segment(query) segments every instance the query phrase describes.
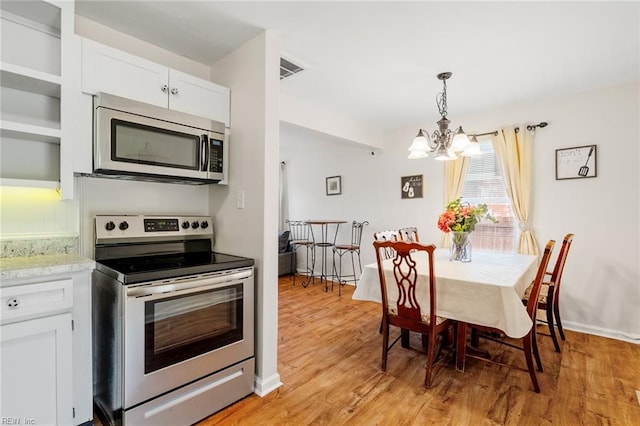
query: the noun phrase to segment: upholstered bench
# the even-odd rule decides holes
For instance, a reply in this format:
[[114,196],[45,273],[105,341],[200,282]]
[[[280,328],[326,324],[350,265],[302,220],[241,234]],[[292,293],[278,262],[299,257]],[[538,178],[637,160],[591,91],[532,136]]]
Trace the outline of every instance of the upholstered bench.
[[295,256],[291,246],[289,242],[290,231],[286,230],[279,233],[278,238],[278,248],[279,252],[278,259],[278,276],[287,275],[295,273]]

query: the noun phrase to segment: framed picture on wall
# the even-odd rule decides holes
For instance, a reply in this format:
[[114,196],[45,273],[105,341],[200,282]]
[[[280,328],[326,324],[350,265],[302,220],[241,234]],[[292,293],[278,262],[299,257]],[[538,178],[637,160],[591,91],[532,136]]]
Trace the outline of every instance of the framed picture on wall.
[[423,198],[423,175],[415,175],[409,176],[401,177],[401,199]]
[[333,176],[331,177],[327,177],[326,180],[326,195],[337,195],[341,194],[341,176]]
[[583,146],[559,149],[556,150],[556,180],[572,179],[576,179],[592,177],[597,177],[597,149],[596,145]]

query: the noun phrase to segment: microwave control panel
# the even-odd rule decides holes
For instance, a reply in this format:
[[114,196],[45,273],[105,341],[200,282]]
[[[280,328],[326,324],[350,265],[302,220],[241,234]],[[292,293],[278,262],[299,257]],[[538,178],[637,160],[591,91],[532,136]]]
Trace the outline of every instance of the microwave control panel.
[[210,139],[210,154],[209,163],[210,167],[209,171],[216,173],[223,173],[223,140]]

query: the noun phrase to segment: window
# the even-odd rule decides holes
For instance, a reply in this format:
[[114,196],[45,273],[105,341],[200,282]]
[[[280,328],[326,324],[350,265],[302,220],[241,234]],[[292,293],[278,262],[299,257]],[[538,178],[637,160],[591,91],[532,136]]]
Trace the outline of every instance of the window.
[[475,230],[472,234],[472,241],[474,249],[493,251],[516,252],[517,219],[513,213],[511,202],[508,196],[501,168],[496,157],[491,141],[481,141],[479,145],[484,155],[477,157],[471,158],[464,181],[462,193],[463,200],[473,205],[481,203],[487,204],[492,215],[499,221],[495,224],[490,221],[484,220],[476,225]]

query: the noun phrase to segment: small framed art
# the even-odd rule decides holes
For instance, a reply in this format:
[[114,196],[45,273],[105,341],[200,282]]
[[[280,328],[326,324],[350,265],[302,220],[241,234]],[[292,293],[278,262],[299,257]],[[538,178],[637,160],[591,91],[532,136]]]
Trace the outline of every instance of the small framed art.
[[412,176],[407,176],[401,177],[401,199],[422,198],[423,196],[423,175],[414,175]]
[[331,177],[327,177],[326,180],[326,195],[337,195],[341,194],[341,176],[333,176]]
[[592,177],[597,177],[597,149],[596,145],[583,146],[559,149],[556,149],[556,180],[572,179],[576,179]]

